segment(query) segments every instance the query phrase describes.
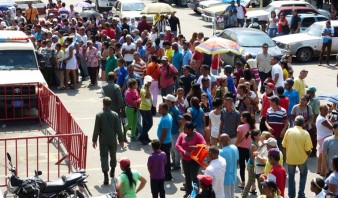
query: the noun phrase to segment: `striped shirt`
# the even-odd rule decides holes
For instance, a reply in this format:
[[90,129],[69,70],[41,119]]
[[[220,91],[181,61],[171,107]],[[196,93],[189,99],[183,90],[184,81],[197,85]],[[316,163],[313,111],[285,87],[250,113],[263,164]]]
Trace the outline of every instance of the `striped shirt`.
[[138,62],[137,63],[134,59],[133,63],[134,65],[134,72],[141,76],[142,78],[144,77],[144,73],[146,69],[146,63],[142,60],[141,60]]
[[279,107],[279,109],[275,111],[271,107],[267,110],[267,114],[266,119],[271,128],[275,129],[274,130],[274,132],[275,133],[271,134],[277,138],[280,137],[281,132],[284,127],[284,125],[287,120],[287,112],[283,107]]

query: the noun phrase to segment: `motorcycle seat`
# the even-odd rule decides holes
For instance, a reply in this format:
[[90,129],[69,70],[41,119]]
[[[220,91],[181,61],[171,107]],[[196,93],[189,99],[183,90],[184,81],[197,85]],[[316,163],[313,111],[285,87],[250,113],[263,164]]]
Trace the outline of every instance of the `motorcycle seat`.
[[65,182],[61,179],[63,178],[58,178],[57,180],[50,182],[46,182],[46,187],[43,191],[45,192],[43,193],[49,193],[61,191],[65,185]]
[[73,173],[71,174],[67,174],[63,176],[62,177],[63,181],[64,181],[66,186],[70,185],[77,182],[82,176],[82,174],[80,173]]

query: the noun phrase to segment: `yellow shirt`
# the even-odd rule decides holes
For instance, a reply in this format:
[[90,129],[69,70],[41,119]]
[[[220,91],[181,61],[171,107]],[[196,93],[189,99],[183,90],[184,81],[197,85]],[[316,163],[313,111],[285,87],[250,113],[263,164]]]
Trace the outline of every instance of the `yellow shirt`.
[[143,86],[141,90],[140,89],[141,101],[139,109],[142,110],[147,111],[151,110],[152,104],[151,96],[148,100],[148,98],[146,98],[146,90],[144,86]]
[[61,49],[64,53],[65,51],[64,42],[64,38],[62,37],[58,39],[58,43],[62,44],[61,45]]
[[167,49],[165,51],[165,56],[169,57],[168,58],[168,62],[172,63],[172,59],[174,50],[171,48]]
[[[267,159],[266,164],[264,170],[264,174],[267,175],[268,175],[269,171],[271,170],[273,166],[270,164],[268,160]],[[279,154],[280,152],[280,157],[279,164],[282,165],[283,165],[283,154],[280,150]]]
[[307,152],[311,150],[313,148],[311,139],[309,133],[305,130],[298,126],[295,126],[295,127],[288,129],[285,134],[282,144],[283,147],[286,148],[286,163],[292,165],[300,165],[305,163],[308,157]]
[[289,74],[287,70],[285,69],[283,69],[283,76],[285,76],[284,82],[289,76]]
[[297,78],[294,81],[294,83],[293,88],[298,91],[299,97],[299,99],[303,96],[305,95],[305,90],[307,86],[304,81],[304,80]]

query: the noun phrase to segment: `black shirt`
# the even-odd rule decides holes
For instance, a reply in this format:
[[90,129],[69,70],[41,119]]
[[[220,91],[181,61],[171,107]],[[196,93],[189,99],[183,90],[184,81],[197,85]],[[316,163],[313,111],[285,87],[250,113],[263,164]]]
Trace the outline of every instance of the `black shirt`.
[[173,31],[177,31],[177,27],[180,23],[179,19],[175,16],[171,16],[168,21],[169,21],[170,27],[172,32]]
[[291,26],[290,24],[291,28],[289,29],[296,30],[298,26],[299,21],[300,23],[300,18],[297,14],[296,16],[292,16],[291,19]]
[[184,84],[183,85],[183,86],[185,93],[184,95],[186,96],[190,91],[191,87],[191,83],[196,79],[196,76],[192,74],[191,74],[187,77],[184,75],[183,74],[180,78],[180,83]]

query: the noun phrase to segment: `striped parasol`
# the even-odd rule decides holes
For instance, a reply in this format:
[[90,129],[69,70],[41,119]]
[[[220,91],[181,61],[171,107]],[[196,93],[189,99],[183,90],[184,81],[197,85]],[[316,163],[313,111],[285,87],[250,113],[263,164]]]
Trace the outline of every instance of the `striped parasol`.
[[243,49],[235,42],[234,42],[230,40],[219,37],[215,37],[208,39],[209,40],[203,42],[197,46],[196,47],[195,49],[198,51],[208,54],[217,54],[228,53],[232,53],[240,55],[241,54]]

